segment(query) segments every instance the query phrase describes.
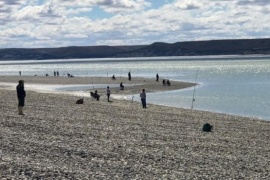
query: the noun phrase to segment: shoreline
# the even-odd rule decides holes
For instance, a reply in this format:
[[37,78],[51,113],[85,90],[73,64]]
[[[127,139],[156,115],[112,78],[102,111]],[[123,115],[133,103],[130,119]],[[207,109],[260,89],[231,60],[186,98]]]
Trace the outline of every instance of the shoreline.
[[[148,93],[153,93],[169,91],[178,90],[185,90],[201,84],[189,82],[175,81],[171,80],[173,86],[162,86],[161,81],[157,82],[152,78],[134,77],[131,82],[126,78],[116,78],[116,80],[113,80],[109,77],[77,77],[55,76],[0,76],[1,80],[0,82],[0,86],[7,86],[7,89],[12,88],[14,89],[19,79],[23,79],[25,82],[25,86],[26,90],[34,91],[40,93],[52,93],[60,95],[62,94],[84,98],[90,98],[90,92],[96,90],[97,90],[100,95],[104,97],[106,96],[105,90],[108,84],[112,92],[111,98],[118,100],[125,101],[133,101],[132,95],[138,95],[143,87],[146,89]],[[258,120],[269,121],[268,119],[264,119],[263,117],[259,117],[240,114],[231,114],[220,111],[209,110],[205,109],[195,109],[201,111],[216,113],[249,118]],[[166,105],[159,103],[153,103],[151,104],[167,107],[186,109],[189,110],[189,108],[181,107],[171,105]],[[126,85],[131,85],[128,87],[126,87],[124,91],[120,90],[118,85],[121,81]],[[77,87],[80,89],[80,86],[88,86],[88,88],[85,87],[80,90],[72,90],[71,91],[72,87]],[[94,82],[98,82],[100,84],[90,84]],[[98,86],[102,84],[102,88]],[[70,90],[67,90],[69,85]],[[128,95],[132,98],[127,98]],[[140,100],[135,101],[140,103]]]
[[[85,98],[84,104],[74,104],[79,97],[62,94],[40,93],[26,89],[26,104],[24,108],[25,116],[18,116],[16,91],[0,88],[0,116],[0,157],[1,161],[0,168],[0,177],[4,179],[143,179],[248,179],[263,179],[268,177],[270,172],[270,151],[270,122],[251,118],[194,110],[149,104],[147,109],[143,109],[140,103],[114,99],[108,103],[104,97],[99,101],[89,98]],[[206,122],[214,126],[213,132],[202,132],[202,127]],[[25,84],[29,83],[30,79],[26,79]]]

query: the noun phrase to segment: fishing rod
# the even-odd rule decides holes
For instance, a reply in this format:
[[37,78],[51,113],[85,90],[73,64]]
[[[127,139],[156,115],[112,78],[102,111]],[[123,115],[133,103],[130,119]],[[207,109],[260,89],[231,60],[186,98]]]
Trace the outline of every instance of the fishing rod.
[[191,110],[193,110],[193,105],[195,101],[195,97],[194,99],[195,95],[195,93],[197,80],[198,74],[198,70],[197,70],[195,79],[195,83],[193,93],[192,101]]
[[92,85],[94,91],[94,76],[92,79]]
[[120,80],[122,76],[122,69],[121,67]]

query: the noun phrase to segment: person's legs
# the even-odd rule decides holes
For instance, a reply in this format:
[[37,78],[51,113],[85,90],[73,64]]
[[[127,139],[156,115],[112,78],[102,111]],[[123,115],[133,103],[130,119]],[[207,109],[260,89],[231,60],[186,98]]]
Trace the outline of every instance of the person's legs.
[[19,100],[18,107],[19,115],[25,115],[23,113],[24,99],[25,98],[20,98]]
[[18,106],[18,114],[20,115],[22,112],[21,106]]
[[144,108],[146,108],[146,100],[144,98]]
[[18,109],[19,113],[17,114],[21,115],[25,115],[23,112],[23,107],[22,106],[18,106]]
[[143,108],[146,108],[146,100],[145,99],[141,99]]
[[107,94],[107,100],[109,103],[109,100],[110,94]]

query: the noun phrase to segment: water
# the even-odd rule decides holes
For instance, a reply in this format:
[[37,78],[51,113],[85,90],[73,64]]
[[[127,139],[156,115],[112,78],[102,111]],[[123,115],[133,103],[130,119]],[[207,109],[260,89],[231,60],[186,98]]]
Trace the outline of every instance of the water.
[[[270,120],[270,110],[269,112],[270,103],[268,99],[270,96],[270,83],[269,79],[270,75],[270,57],[264,56],[259,57],[251,56],[241,56],[240,58],[236,56],[227,56],[223,57],[197,57],[187,58],[171,57],[154,59],[156,58],[104,59],[98,63],[96,59],[84,60],[80,62],[74,62],[74,60],[65,61],[61,62],[57,61],[47,61],[41,64],[33,62],[22,64],[13,64],[5,65],[6,62],[0,62],[0,75],[18,75],[18,71],[22,71],[22,75],[35,76],[33,75],[43,76],[47,73],[52,76],[54,71],[59,71],[61,75],[72,74],[76,76],[95,76],[110,77],[114,74],[117,77],[121,76],[127,78],[127,73],[131,71],[132,76],[155,78],[156,73],[159,73],[160,79],[167,78],[171,80],[195,82],[196,72],[198,72],[197,82],[200,84],[195,88],[195,96],[194,109],[211,111],[244,116],[250,116]],[[166,92],[152,93],[147,93],[147,102],[176,107],[191,108],[192,97],[194,88],[190,88],[182,90],[177,90]],[[134,99],[139,100],[138,94]]]

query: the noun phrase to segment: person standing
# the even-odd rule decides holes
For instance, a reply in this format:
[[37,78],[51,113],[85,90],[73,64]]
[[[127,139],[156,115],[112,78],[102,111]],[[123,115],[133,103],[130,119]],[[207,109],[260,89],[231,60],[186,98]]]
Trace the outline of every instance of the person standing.
[[129,81],[131,81],[131,74],[129,70],[128,77]]
[[107,86],[107,100],[109,103],[110,99],[109,101],[110,96],[110,92],[111,94],[109,86]]
[[18,105],[19,115],[24,115],[23,113],[23,109],[25,102],[26,93],[24,89],[24,82],[23,80],[19,80],[19,83],[16,88],[18,101]]
[[143,108],[146,108],[146,96],[145,89],[142,89],[142,93],[141,91],[140,96]]
[[159,76],[157,72],[156,76],[156,80],[158,83],[159,79]]

